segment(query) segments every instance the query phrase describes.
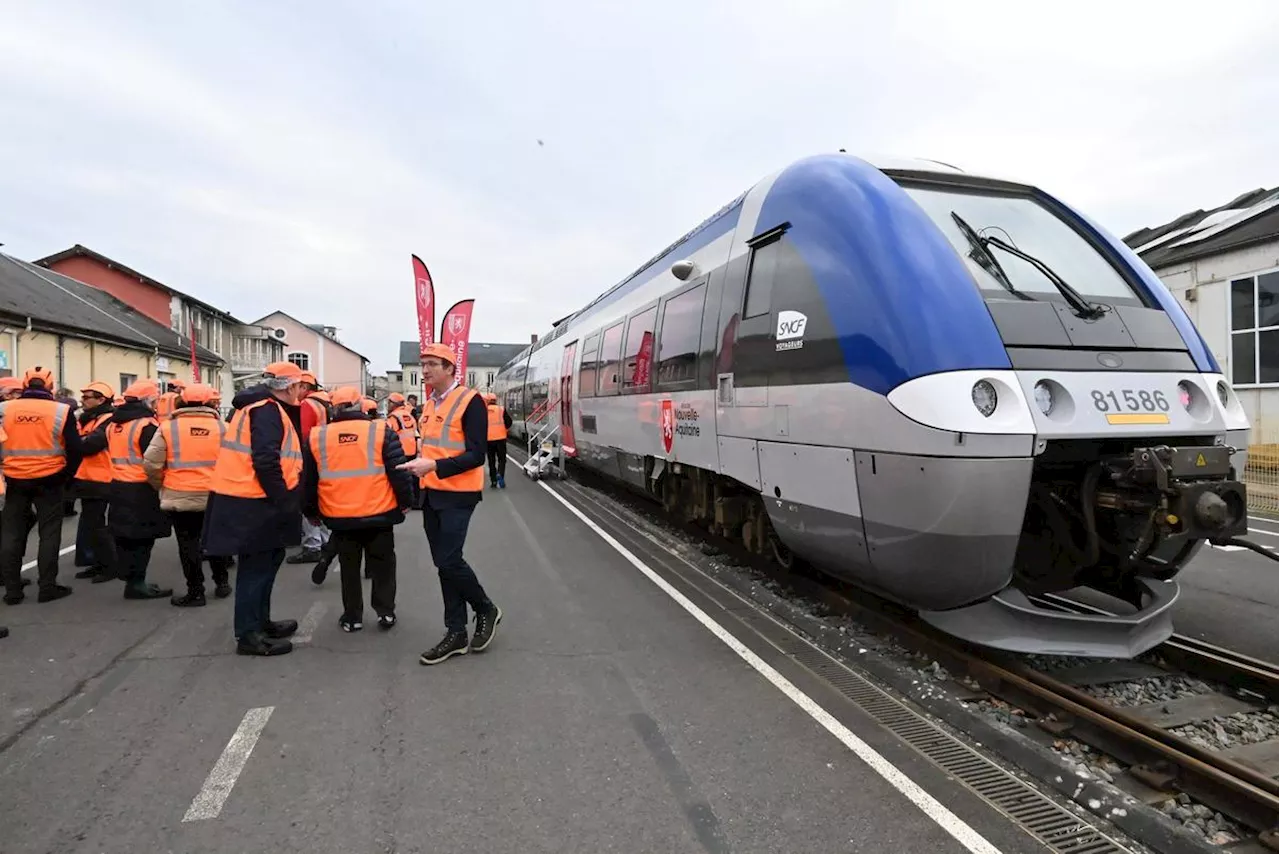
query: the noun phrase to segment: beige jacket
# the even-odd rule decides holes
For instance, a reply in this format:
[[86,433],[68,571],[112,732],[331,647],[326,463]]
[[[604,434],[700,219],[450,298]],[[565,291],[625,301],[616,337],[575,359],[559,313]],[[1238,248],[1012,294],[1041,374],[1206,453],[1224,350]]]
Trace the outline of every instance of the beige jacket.
[[[163,488],[163,480],[168,449],[168,432],[163,422],[155,433],[144,455],[143,467],[152,486],[159,491],[161,509],[166,511],[199,512],[206,510],[208,491],[185,491]],[[198,406],[178,409],[173,412],[171,418],[207,418],[213,420],[215,428],[222,423],[217,410],[210,407]]]

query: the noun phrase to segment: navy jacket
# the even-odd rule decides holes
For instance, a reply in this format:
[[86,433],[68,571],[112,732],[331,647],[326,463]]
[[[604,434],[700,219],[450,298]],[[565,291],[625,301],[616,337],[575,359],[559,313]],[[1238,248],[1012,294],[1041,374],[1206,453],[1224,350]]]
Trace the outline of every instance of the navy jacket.
[[[301,484],[293,490],[287,489],[282,472],[279,453],[284,434],[284,426],[279,407],[262,405],[249,413],[249,428],[252,466],[266,498],[247,498],[211,493],[205,515],[203,546],[207,554],[220,556],[249,554],[286,548],[301,543]],[[258,401],[272,398],[272,393],[265,385],[244,389],[232,399],[233,409],[238,410]]]

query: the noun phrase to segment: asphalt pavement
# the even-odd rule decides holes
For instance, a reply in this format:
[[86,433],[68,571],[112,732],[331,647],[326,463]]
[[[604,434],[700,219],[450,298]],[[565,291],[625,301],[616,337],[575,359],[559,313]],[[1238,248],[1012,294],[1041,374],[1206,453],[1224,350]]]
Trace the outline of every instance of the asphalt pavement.
[[[271,617],[301,620],[295,653],[277,658],[236,657],[231,632],[232,600],[213,600],[203,609],[177,609],[165,601],[124,601],[119,584],[78,583],[68,599],[0,608],[0,620],[13,634],[0,642],[0,803],[4,804],[3,852],[401,852],[476,850],[500,852],[1040,851],[1031,839],[867,718],[849,721],[849,737],[832,738],[841,725],[784,690],[749,659],[534,484],[514,472],[505,492],[488,492],[474,519],[468,556],[506,616],[491,649],[425,668],[416,659],[442,635],[440,594],[417,512],[398,531],[400,623],[389,633],[379,632],[367,610],[364,632],[343,634],[337,577],[318,588],[309,582],[310,565],[283,567]],[[180,577],[172,538],[157,546],[151,580],[177,587]],[[782,669],[796,664],[756,643]],[[64,557],[64,581],[75,571]]]

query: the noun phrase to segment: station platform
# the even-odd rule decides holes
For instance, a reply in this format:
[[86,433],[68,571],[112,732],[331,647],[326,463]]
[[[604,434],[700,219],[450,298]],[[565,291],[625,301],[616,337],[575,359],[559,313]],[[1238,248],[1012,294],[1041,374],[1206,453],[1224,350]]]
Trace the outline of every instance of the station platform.
[[[655,556],[610,534],[559,485],[530,482],[512,464],[504,491],[487,490],[472,522],[466,556],[506,616],[490,649],[424,668],[417,658],[443,635],[441,598],[418,511],[397,529],[399,624],[381,633],[367,604],[363,632],[343,634],[337,565],[320,588],[310,582],[311,564],[281,568],[271,616],[301,621],[294,653],[273,659],[235,656],[229,598],[195,610],[122,599],[120,585],[74,581],[71,555],[63,556],[62,578],[76,593],[60,602],[0,608],[0,620],[13,634],[0,642],[0,793],[4,854],[35,852],[522,852],[978,852],[1047,850],[1042,844],[851,705],[739,617],[666,573]],[[150,579],[168,586],[182,586],[172,537],[157,544]],[[74,541],[74,518],[64,530],[64,544]]]

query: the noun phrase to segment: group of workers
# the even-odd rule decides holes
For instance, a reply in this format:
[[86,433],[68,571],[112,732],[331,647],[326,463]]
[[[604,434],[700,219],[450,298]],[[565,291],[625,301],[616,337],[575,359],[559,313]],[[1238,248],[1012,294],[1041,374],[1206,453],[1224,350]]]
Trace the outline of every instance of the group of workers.
[[[445,636],[419,659],[427,665],[489,647],[503,615],[462,555],[471,517],[482,497],[486,456],[491,487],[504,488],[506,434],[512,420],[494,398],[459,383],[450,347],[429,345],[420,365],[429,393],[419,410],[413,397],[392,394],[387,418],[378,418],[377,405],[351,386],[324,391],[313,375],[286,361],[267,365],[261,383],[236,394],[226,421],[219,416],[219,392],[210,385],[169,380],[166,390],[151,380],[136,381],[117,396],[108,384],[95,380],[82,389],[80,415],[53,396],[54,378],[48,369],[34,366],[21,378],[0,378],[0,574],[8,606],[23,603],[30,580],[21,576],[30,530],[38,529],[37,602],[50,602],[72,594],[72,588],[58,582],[64,500],[77,497],[82,505],[76,537],[76,577],[99,583],[121,580],[126,599],[170,598],[178,608],[207,605],[203,563],[210,564],[214,597],[232,596],[231,569],[235,568],[234,635],[238,654],[270,656],[291,652],[297,621],[271,619],[271,591],[289,546],[304,545],[292,563],[315,562],[311,581],[322,584],[332,559],[339,562],[343,611],[338,625],[346,633],[363,629],[362,565],[380,630],[396,625],[396,559],[394,529],[411,509],[420,509],[444,604]],[[179,596],[146,580],[154,543],[174,533],[187,590]],[[468,631],[468,605],[474,618],[474,631]]]

